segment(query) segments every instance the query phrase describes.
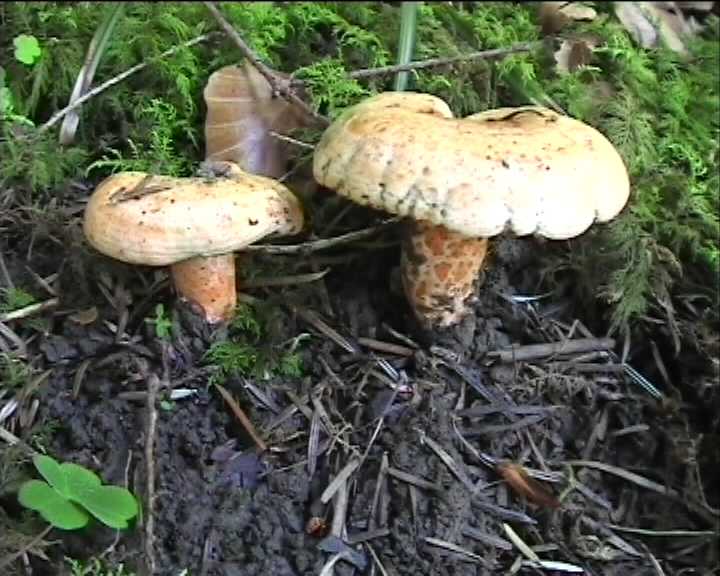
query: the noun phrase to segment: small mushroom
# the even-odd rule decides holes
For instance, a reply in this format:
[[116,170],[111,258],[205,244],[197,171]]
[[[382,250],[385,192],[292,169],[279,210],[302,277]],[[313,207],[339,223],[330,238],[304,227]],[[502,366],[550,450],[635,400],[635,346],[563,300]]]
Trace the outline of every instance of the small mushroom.
[[448,327],[460,321],[469,311],[468,301],[487,252],[487,239],[508,230],[519,236],[535,234],[550,239],[568,239],[584,233],[595,220],[605,222],[616,216],[627,203],[630,187],[625,163],[612,145],[599,131],[579,121],[541,107],[501,108],[458,119],[441,99],[425,94],[387,92],[373,96],[344,112],[325,132],[315,150],[313,170],[316,181],[357,203],[413,219],[403,240],[401,271],[405,293],[418,319],[426,326]]
[[227,178],[180,178],[135,172],[123,172],[110,176],[98,185],[89,200],[84,213],[84,233],[89,243],[100,252],[126,263],[153,266],[169,266],[176,290],[181,297],[200,306],[208,323],[212,324],[230,319],[237,302],[235,252],[260,239],[270,235],[296,234],[302,229],[304,218],[300,203],[290,190],[273,179],[244,172],[232,163],[225,163]]

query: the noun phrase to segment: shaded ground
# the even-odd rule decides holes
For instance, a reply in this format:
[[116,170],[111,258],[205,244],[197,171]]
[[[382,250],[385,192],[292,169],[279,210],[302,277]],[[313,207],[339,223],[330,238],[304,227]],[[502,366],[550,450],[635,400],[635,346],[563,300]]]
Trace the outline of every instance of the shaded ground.
[[[73,461],[97,471],[105,482],[126,485],[145,500],[144,520],[132,532],[118,535],[98,524],[75,534],[50,532],[47,562],[30,554],[34,574],[60,574],[63,555],[81,559],[100,554],[143,572],[150,557],[157,574],[228,575],[316,575],[336,553],[343,552],[334,574],[507,574],[523,559],[506,526],[543,559],[575,564],[591,574],[707,574],[717,565],[718,479],[718,398],[709,361],[686,344],[678,361],[663,355],[678,396],[672,398],[651,355],[632,353],[644,344],[632,345],[628,362],[666,392],[660,402],[626,374],[618,358],[603,350],[505,363],[495,352],[513,343],[528,344],[594,337],[577,319],[567,290],[529,303],[513,296],[539,294],[536,245],[530,240],[497,240],[473,317],[454,333],[424,338],[414,332],[393,271],[399,260],[396,226],[361,242],[302,257],[257,254],[246,269],[259,277],[299,274],[332,268],[321,281],[246,290],[272,310],[263,347],[285,350],[294,337],[303,361],[303,376],[231,377],[223,384],[236,398],[270,448],[258,458],[253,441],[218,392],[207,384],[213,370],[203,358],[210,344],[227,334],[209,334],[174,300],[162,271],[132,268],[99,257],[83,246],[79,225],[82,191],[70,192],[62,210],[43,215],[22,209],[7,191],[1,248],[12,281],[48,298],[31,272],[44,279],[56,272],[57,307],[43,315],[44,327],[27,319],[6,322],[2,346],[11,351],[21,344],[37,373],[50,372],[33,390],[22,390],[19,408],[2,424],[27,441],[42,432],[43,447],[58,460]],[[510,488],[494,464],[512,460],[539,474],[561,506],[536,506]],[[159,401],[175,387],[194,391],[170,405],[155,403],[156,428],[149,453],[147,393],[157,382]],[[175,337],[164,344],[146,321],[159,301],[173,311]],[[357,209],[333,235],[371,225],[383,216]],[[22,515],[12,493],[5,493],[0,504],[11,521]],[[148,452],[155,473],[153,511],[147,509]],[[663,348],[668,344],[660,327],[655,338]],[[333,482],[343,472],[350,472],[346,483]],[[324,503],[322,492],[340,486]],[[149,519],[153,540],[147,543]]]

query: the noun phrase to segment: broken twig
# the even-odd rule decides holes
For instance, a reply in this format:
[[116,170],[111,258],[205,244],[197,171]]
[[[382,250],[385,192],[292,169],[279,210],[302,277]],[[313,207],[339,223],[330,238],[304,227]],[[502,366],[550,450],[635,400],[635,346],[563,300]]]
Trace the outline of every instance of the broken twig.
[[273,245],[255,244],[245,247],[244,250],[248,252],[260,252],[268,254],[308,254],[317,251],[323,250],[358,240],[364,239],[369,237],[393,224],[398,222],[401,218],[397,217],[386,220],[381,224],[364,229],[351,232],[335,237],[310,241],[294,245]]
[[0,321],[5,322],[13,320],[17,320],[26,318],[35,314],[37,314],[53,308],[57,306],[59,302],[59,298],[51,298],[51,299],[26,306],[22,308],[5,313],[0,314]]
[[554,356],[564,354],[572,354],[598,350],[612,350],[615,345],[615,340],[611,338],[583,338],[578,339],[520,346],[515,345],[510,349],[490,352],[488,356],[498,357],[501,362],[506,362],[535,360],[550,356]]
[[474,52],[451,57],[434,58],[420,61],[410,62],[406,64],[385,66],[376,68],[364,69],[349,72],[348,76],[353,79],[358,79],[421,69],[443,66],[466,61],[498,59],[522,52],[529,52],[541,46],[543,42],[527,42],[504,48],[487,50]]
[[267,446],[256,430],[253,424],[234,398],[224,387],[216,383],[214,384],[225,401],[227,402],[234,414],[254,441],[259,451],[264,452],[267,450]]
[[206,1],[204,4],[212,14],[229,37],[249,61],[268,82],[274,94],[278,94],[285,99],[299,107],[305,113],[326,126],[329,126],[330,122],[328,118],[317,113],[292,91],[289,82],[282,79],[267,66],[259,60],[252,50],[228,21],[224,17],[217,7],[214,2]]
[[147,388],[148,386],[147,405],[148,415],[145,445],[145,455],[147,491],[147,518],[145,526],[145,553],[151,574],[155,573],[156,563],[154,552],[154,514],[155,482],[155,467],[154,448],[157,425],[157,410],[155,404],[157,393],[161,384],[159,379],[155,374],[151,374],[148,379]]

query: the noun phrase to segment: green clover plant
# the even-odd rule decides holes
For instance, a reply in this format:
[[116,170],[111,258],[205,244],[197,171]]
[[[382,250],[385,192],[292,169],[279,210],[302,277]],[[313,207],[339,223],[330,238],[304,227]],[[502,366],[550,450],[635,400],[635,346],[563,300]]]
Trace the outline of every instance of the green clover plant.
[[42,51],[36,36],[22,34],[14,38],[13,44],[15,48],[14,55],[18,61],[29,66],[32,66],[42,53]]
[[111,528],[124,529],[128,527],[130,521],[138,514],[139,506],[135,497],[125,488],[114,486],[103,485],[100,478],[93,472],[79,465],[72,463],[59,463],[49,456],[37,455],[33,460],[35,467],[47,482],[36,480],[30,480],[21,485],[18,495],[19,502],[24,506],[37,512],[54,527],[66,530],[73,530],[85,527],[90,519],[90,514]]

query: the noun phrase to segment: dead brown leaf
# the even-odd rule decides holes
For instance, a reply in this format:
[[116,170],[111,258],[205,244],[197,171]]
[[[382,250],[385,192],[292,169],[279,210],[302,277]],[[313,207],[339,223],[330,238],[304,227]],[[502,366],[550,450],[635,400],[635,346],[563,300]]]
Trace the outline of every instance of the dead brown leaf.
[[560,503],[551,491],[528,475],[523,466],[512,463],[504,463],[498,465],[498,472],[508,485],[519,495],[538,506],[550,508],[558,508]]
[[[223,160],[235,162],[244,170],[256,174],[277,178],[285,174],[292,145],[272,135],[272,131],[286,136],[296,129],[309,126],[311,121],[299,107],[282,98],[274,97],[270,84],[247,60],[241,65],[232,65],[219,69],[210,76],[204,91],[204,97],[207,107],[205,130],[207,160]],[[284,74],[277,73],[281,78],[288,80]]]
[[594,44],[584,39],[569,39],[563,41],[558,51],[553,54],[557,65],[556,68],[559,74],[564,74],[571,73],[587,65],[592,61]]

